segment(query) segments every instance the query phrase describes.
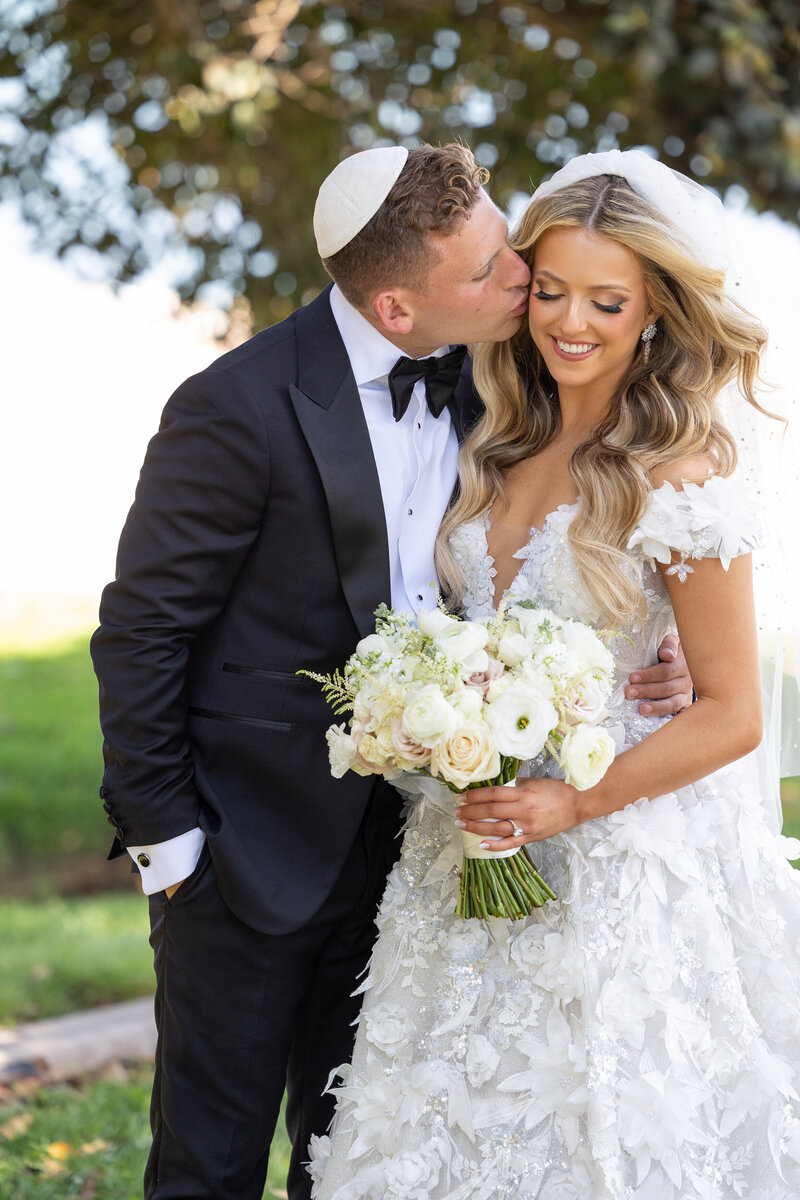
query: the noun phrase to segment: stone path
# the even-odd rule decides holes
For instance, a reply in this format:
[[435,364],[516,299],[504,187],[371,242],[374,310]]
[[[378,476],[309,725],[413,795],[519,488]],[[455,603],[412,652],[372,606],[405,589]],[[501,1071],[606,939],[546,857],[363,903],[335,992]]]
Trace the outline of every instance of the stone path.
[[156,1042],[152,997],[136,1000],[9,1028],[0,1028],[0,1083],[10,1083],[20,1079],[34,1077],[44,1083],[53,1083],[98,1071],[112,1062],[153,1060]]

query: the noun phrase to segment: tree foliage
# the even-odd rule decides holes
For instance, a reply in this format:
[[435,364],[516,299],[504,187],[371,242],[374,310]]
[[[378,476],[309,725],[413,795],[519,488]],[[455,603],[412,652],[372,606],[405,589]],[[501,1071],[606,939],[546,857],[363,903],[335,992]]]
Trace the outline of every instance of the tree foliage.
[[250,298],[260,324],[278,319],[325,281],[311,238],[311,213],[318,183],[340,158],[358,148],[393,141],[466,139],[492,172],[492,196],[503,206],[579,151],[650,144],[665,161],[713,186],[744,185],[755,204],[794,217],[800,203],[800,41],[797,0],[546,0],[533,4],[484,0],[367,2],[302,0],[0,0],[0,180],[6,193],[17,193],[43,244],[110,271],[124,279],[166,260],[188,298],[214,281]]

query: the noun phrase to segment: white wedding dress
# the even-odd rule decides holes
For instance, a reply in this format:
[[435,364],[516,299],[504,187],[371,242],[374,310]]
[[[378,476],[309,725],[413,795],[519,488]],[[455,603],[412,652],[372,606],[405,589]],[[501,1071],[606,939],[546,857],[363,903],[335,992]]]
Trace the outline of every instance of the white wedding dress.
[[[747,759],[672,794],[656,796],[529,847],[532,859],[560,898],[521,922],[462,920],[454,916],[461,851],[449,793],[437,784],[412,800],[400,858],[389,878],[378,921],[380,931],[366,981],[353,1064],[342,1069],[332,1136],[313,1140],[310,1163],[315,1200],[714,1200],[800,1200],[800,877],[786,859],[800,856],[797,843],[773,835]],[[666,588],[651,559],[675,549],[683,558],[672,570],[684,579],[694,557],[748,554],[758,540],[751,503],[735,481],[714,479],[676,493],[668,483],[655,491],[631,543],[631,558],[643,564],[648,616],[624,629],[632,644],[617,639],[618,684],[606,723],[622,750],[657,729],[660,719],[642,717],[621,690],[630,670],[650,660],[674,622]],[[531,538],[510,595],[596,625],[600,621],[580,583],[565,535],[575,507],[562,505]],[[486,541],[486,519],[459,528],[452,546],[467,576],[467,616],[491,613],[494,572]],[[536,760],[522,773],[543,774],[546,768]]]

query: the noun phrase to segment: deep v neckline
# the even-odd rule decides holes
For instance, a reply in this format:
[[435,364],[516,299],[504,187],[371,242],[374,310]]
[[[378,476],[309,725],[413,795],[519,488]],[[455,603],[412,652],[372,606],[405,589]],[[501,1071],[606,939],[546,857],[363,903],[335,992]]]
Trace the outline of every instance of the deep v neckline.
[[562,512],[576,510],[578,501],[571,504],[563,504],[545,514],[541,525],[529,527],[527,541],[512,554],[511,558],[521,560],[519,568],[498,598],[494,582],[497,574],[497,563],[489,548],[490,510],[485,513],[482,520],[482,526],[486,559],[488,563],[488,580],[492,606],[495,612],[515,586],[525,568],[533,538],[542,536],[550,530],[552,518]]

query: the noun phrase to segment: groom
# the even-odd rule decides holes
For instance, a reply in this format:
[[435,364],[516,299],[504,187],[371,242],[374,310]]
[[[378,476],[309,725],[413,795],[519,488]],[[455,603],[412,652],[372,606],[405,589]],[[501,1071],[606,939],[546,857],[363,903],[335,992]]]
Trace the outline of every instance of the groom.
[[[329,776],[324,732],[332,716],[316,685],[296,673],[301,668],[324,673],[342,664],[373,625],[373,611],[382,600],[413,611],[435,603],[433,543],[455,480],[458,443],[480,412],[467,363],[453,343],[507,339],[525,317],[529,269],[506,243],[505,221],[481,187],[486,178],[467,149],[455,146],[365,150],[341,163],[322,186],[314,218],[319,251],[337,286],[184,383],[171,398],[147,454],[119,550],[117,579],[106,588],[92,650],[100,691],[106,769],[100,797],[118,838],[111,855],[130,853],[150,899],[159,1037],[152,1105],[153,1144],[144,1181],[147,1200],[260,1200],[284,1085],[288,1092],[287,1122],[294,1147],[288,1182],[291,1200],[309,1196],[303,1164],[310,1135],[324,1133],[334,1106],[322,1093],[332,1069],[349,1057],[358,1002],[349,995],[371,949],[376,906],[397,851],[398,799],[390,787],[371,778]],[[642,673],[656,712],[676,711],[690,687],[678,660]]]

